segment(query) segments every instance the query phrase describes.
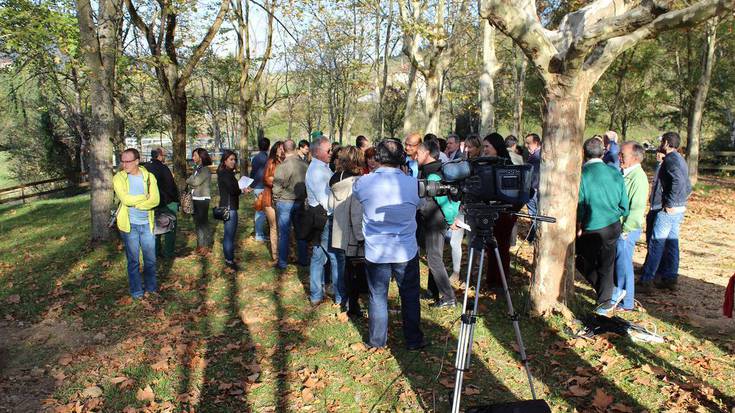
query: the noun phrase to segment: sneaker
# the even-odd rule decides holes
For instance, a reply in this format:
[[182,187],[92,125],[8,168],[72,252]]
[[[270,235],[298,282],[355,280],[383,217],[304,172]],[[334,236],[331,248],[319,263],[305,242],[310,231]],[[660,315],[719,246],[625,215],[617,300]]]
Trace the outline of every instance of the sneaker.
[[621,303],[624,298],[626,294],[626,290],[620,290],[619,294],[615,295],[614,293],[611,300],[613,302],[613,306],[616,307]]
[[438,300],[430,305],[430,307],[438,309],[443,308],[452,308],[456,306],[456,301],[454,300]]
[[666,289],[672,291],[676,291],[677,289],[677,278],[673,278],[667,279],[663,278],[657,282],[656,281],[655,286],[660,289]]
[[653,293],[653,281],[649,280],[639,280],[637,283],[635,288],[637,293],[645,294],[649,294]]
[[616,306],[614,305],[612,301],[609,301],[604,303],[597,306],[594,311],[594,314],[600,316],[609,318],[613,316],[614,312]]
[[450,282],[453,283],[458,283],[460,279],[459,277],[460,277],[459,273],[455,272],[453,272],[449,278]]

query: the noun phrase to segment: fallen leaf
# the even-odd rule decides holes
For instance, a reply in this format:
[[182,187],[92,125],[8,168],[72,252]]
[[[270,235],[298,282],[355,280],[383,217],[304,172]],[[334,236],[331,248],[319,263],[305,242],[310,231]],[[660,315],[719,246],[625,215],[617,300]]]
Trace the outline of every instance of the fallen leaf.
[[617,404],[613,404],[610,408],[611,408],[613,412],[628,413],[633,413],[633,409],[630,407],[622,403],[615,403]]
[[452,378],[446,377],[444,378],[439,380],[439,383],[443,385],[444,387],[452,389],[454,388],[454,381]]
[[568,388],[569,392],[572,396],[579,397],[583,397],[588,395],[591,391],[591,390],[583,388],[583,387],[577,385],[573,385]]
[[308,403],[309,402],[313,400],[314,398],[313,392],[308,388],[304,388],[301,393],[301,397],[303,401]]
[[477,395],[481,393],[480,389],[477,387],[473,385],[469,385],[465,388],[464,393],[466,395]]
[[110,379],[110,382],[113,384],[118,384],[126,381],[128,378],[124,376],[118,376],[120,377],[115,377]]
[[21,300],[19,295],[18,294],[15,294],[8,296],[6,299],[7,302],[11,304],[16,304],[20,303]]
[[138,389],[138,390],[136,394],[136,399],[140,401],[154,401],[155,397],[155,395],[153,391],[150,386],[151,385],[147,385],[144,389]]
[[86,388],[82,391],[82,397],[89,398],[93,398],[100,397],[103,393],[102,389],[95,385],[94,386],[90,386]]
[[156,371],[164,371],[168,370],[169,366],[166,360],[162,360],[152,365],[151,368]]
[[602,389],[598,388],[595,393],[592,403],[594,407],[604,412],[613,401],[613,397],[605,393]]
[[343,323],[347,322],[349,319],[349,318],[346,312],[340,312],[337,317],[338,321],[342,322]]

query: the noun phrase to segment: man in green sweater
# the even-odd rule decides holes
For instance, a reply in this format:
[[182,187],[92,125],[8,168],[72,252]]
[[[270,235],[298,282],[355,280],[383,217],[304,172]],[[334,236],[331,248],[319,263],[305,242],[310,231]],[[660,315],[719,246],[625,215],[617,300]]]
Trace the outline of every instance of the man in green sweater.
[[613,294],[614,298],[624,294],[624,299],[619,305],[622,310],[627,311],[634,309],[634,279],[633,256],[635,245],[640,236],[646,210],[648,195],[648,179],[641,165],[645,155],[645,149],[637,142],[630,141],[624,143],[620,149],[619,157],[628,199],[629,215],[622,220],[622,232],[617,241],[617,246],[615,268],[615,288]]
[[590,138],[584,142],[584,153],[586,161],[582,170],[577,213],[578,235],[576,246],[577,253],[576,266],[594,288],[597,296],[595,314],[607,317],[611,317],[617,305],[624,297],[625,290],[614,297],[614,268],[616,253],[616,244],[621,232],[621,218],[628,215],[628,200],[622,175],[616,168],[606,165],[602,160],[604,149],[602,141],[596,138]]

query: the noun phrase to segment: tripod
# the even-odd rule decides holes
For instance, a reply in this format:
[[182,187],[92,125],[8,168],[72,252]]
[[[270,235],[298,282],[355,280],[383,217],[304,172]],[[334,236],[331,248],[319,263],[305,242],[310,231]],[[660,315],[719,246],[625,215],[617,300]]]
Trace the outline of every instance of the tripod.
[[[528,216],[524,214],[510,212],[511,205],[482,204],[469,204],[465,206],[467,220],[471,230],[471,235],[469,256],[458,343],[455,365],[456,374],[451,413],[459,413],[460,403],[464,373],[469,370],[471,357],[474,333],[477,321],[477,315],[482,276],[482,270],[485,258],[485,248],[493,251],[496,264],[499,270],[510,317],[514,328],[516,340],[527,377],[533,400],[537,399],[519,326],[518,317],[514,309],[496,240],[493,230],[501,212],[511,213],[519,216]],[[479,264],[476,281],[474,302],[469,307],[469,289],[475,256],[479,250]]]

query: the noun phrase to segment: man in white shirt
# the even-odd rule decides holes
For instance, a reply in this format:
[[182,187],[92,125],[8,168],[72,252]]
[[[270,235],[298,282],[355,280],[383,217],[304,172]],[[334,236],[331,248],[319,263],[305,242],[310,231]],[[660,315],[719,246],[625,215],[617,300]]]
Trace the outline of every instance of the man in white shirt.
[[310,300],[312,305],[318,305],[324,298],[324,266],[328,258],[330,264],[332,281],[334,288],[335,302],[341,305],[344,291],[344,284],[341,276],[343,265],[340,266],[339,255],[329,249],[329,235],[331,231],[331,212],[328,207],[329,190],[329,181],[333,173],[328,165],[331,153],[331,143],[326,137],[322,137],[311,144],[312,160],[307,170],[305,181],[308,207],[316,209],[317,213],[323,213],[321,209],[326,212],[328,218],[327,223],[322,231],[319,244],[314,244],[310,266]]

